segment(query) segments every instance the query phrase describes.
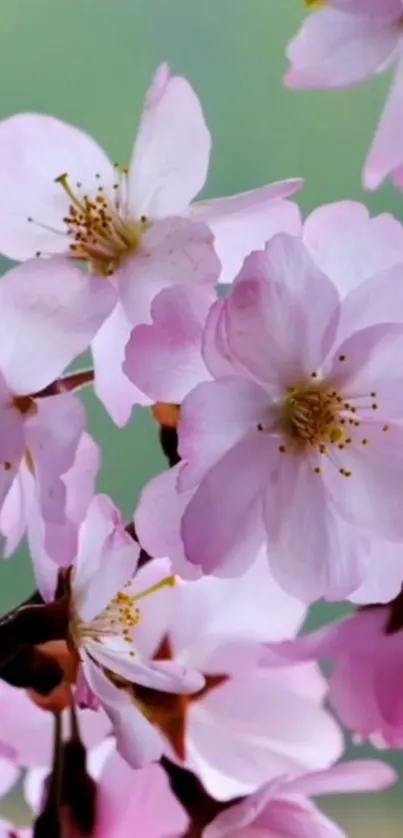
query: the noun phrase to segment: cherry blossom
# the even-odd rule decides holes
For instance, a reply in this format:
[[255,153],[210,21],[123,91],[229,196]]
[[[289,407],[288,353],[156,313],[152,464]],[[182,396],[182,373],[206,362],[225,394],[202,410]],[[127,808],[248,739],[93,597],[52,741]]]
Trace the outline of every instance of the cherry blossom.
[[[204,358],[215,380],[199,384],[184,400],[179,428],[179,449],[183,459],[177,482],[177,492],[194,490],[181,520],[186,557],[209,573],[225,566],[228,573],[237,556],[244,567],[256,551],[256,545],[266,541],[270,563],[277,580],[288,590],[309,601],[323,595],[334,599],[350,595],[365,580],[370,537],[398,542],[402,539],[402,520],[399,510],[399,487],[403,474],[399,456],[402,418],[399,397],[399,366],[390,362],[401,355],[402,325],[382,322],[382,305],[390,287],[393,298],[394,272],[390,270],[371,296],[363,294],[364,283],[354,292],[368,308],[361,310],[356,330],[349,295],[341,304],[336,288],[316,267],[297,238],[280,235],[267,244],[264,252],[251,254],[226,300],[214,305],[206,332]],[[157,526],[157,512],[146,522],[140,505],[143,530]],[[377,324],[378,298],[381,315]]]
[[344,725],[353,731],[358,741],[368,740],[378,748],[403,748],[403,709],[399,684],[403,652],[402,629],[402,594],[394,602],[384,606],[376,606],[361,610],[337,623],[331,624],[289,643],[278,644],[267,648],[266,660],[269,666],[280,662],[275,659],[279,654],[285,664],[298,661],[326,659],[333,662],[333,671],[329,678],[329,698],[332,706]]
[[290,66],[285,78],[287,86],[292,88],[335,89],[352,87],[396,65],[395,77],[370,151],[365,165],[364,182],[366,187],[376,190],[388,174],[393,174],[396,183],[403,186],[403,155],[401,149],[401,137],[403,130],[401,111],[401,101],[403,78],[402,46],[403,42],[402,27],[403,14],[401,0],[330,0],[324,4],[308,3],[314,7],[296,37],[289,44],[287,52]]
[[[117,752],[113,740],[109,738],[88,752],[88,772],[96,782],[96,820],[91,834],[93,838],[123,838],[131,832],[134,823],[145,838],[163,838],[168,834],[179,837],[185,832],[188,820],[186,815],[169,788],[168,779],[163,769],[156,765],[151,765],[139,770],[132,769]],[[35,813],[39,813],[43,796],[44,772],[37,769],[30,769],[24,784],[26,800]]]
[[[72,264],[58,258],[53,261],[53,273],[49,273],[44,263],[33,260],[11,270],[2,279],[0,290],[0,416],[1,434],[0,457],[0,513],[4,503],[0,529],[9,537],[9,550],[15,549],[25,527],[40,529],[43,547],[52,559],[62,564],[71,543],[75,541],[77,525],[84,515],[94,480],[90,475],[82,495],[74,498],[74,513],[67,512],[67,490],[64,477],[72,468],[82,441],[85,424],[85,411],[79,400],[71,393],[60,391],[54,395],[46,395],[46,389],[80,353],[84,351],[113,305],[114,295],[112,288],[99,289],[94,277],[82,275]],[[66,540],[53,537],[56,530],[69,535]],[[97,468],[95,453],[90,471],[94,477]]]
[[345,834],[309,800],[310,796],[363,792],[384,789],[396,782],[397,775],[387,764],[373,760],[364,760],[335,765],[325,770],[309,773],[298,779],[282,778],[267,785],[245,800],[232,806],[220,814],[207,828],[203,834],[203,838],[230,838],[235,834],[241,838],[248,838],[253,835],[274,838],[294,838],[298,835],[308,835],[312,838],[345,838]]
[[178,583],[174,590],[175,598],[171,620],[156,657],[186,667],[195,666],[205,677],[204,687],[187,696],[162,693],[136,685],[134,691],[139,705],[161,733],[165,755],[195,772],[209,793],[221,801],[256,790],[262,783],[285,772],[298,774],[310,768],[325,767],[338,757],[342,749],[342,734],[323,707],[325,683],[317,669],[310,666],[290,667],[287,671],[274,667],[271,671],[258,665],[262,641],[293,636],[301,623],[305,610],[302,604],[281,591],[271,579],[264,556],[260,556],[244,576],[231,580],[203,579],[198,581]]
[[199,100],[189,83],[182,77],[173,75],[165,63],[157,71],[148,90],[129,168],[114,165],[96,141],[80,130],[49,116],[34,114],[18,114],[0,123],[0,193],[7,194],[7,204],[0,205],[0,250],[16,260],[39,255],[63,254],[87,263],[97,275],[110,278],[119,295],[115,308],[92,344],[96,374],[95,389],[116,422],[123,425],[128,419],[133,402],[148,403],[147,399],[131,385],[121,371],[125,344],[134,325],[149,321],[150,304],[159,291],[174,284],[212,286],[218,280],[221,266],[213,248],[213,236],[220,259],[229,258],[224,278],[232,277],[251,248],[259,246],[278,230],[294,231],[299,228],[299,212],[295,205],[283,200],[301,187],[301,181],[290,180],[237,196],[190,207],[191,202],[203,186],[207,175],[211,141]]
[[120,753],[135,767],[160,757],[161,749],[159,738],[137,707],[131,692],[131,683],[166,692],[193,692],[203,687],[204,679],[197,671],[174,662],[153,661],[152,656],[162,637],[172,606],[172,590],[175,580],[165,562],[145,568],[134,577],[139,555],[139,547],[126,532],[119,511],[106,496],[96,496],[90,505],[87,516],[80,529],[78,555],[69,579],[70,638],[80,658],[83,674],[89,686],[111,719],[118,741]]

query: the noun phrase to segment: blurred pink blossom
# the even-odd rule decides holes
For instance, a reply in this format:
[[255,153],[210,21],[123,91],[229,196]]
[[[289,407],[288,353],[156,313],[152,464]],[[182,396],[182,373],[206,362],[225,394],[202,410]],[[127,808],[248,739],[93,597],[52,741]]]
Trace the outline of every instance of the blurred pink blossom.
[[396,183],[403,187],[403,154],[402,147],[403,125],[403,114],[401,103],[403,92],[403,9],[401,0],[329,0],[324,4],[319,4],[306,19],[297,35],[288,46],[287,54],[290,64],[285,80],[288,88],[335,89],[352,87],[395,66],[395,77],[364,169],[364,183],[367,188],[376,189],[389,174],[393,174]]

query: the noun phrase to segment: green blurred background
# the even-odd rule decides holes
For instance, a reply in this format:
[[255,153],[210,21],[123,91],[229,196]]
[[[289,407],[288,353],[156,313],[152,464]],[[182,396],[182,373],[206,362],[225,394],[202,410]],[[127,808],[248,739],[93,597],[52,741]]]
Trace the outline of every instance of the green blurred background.
[[[25,110],[47,112],[78,125],[96,136],[116,160],[127,161],[147,85],[158,64],[166,59],[175,71],[188,77],[201,97],[215,144],[205,196],[230,194],[286,177],[303,176],[307,183],[299,198],[305,213],[322,203],[348,197],[365,200],[373,212],[390,211],[401,218],[403,214],[402,196],[390,187],[373,195],[364,193],[360,185],[362,167],[389,81],[381,77],[364,88],[344,93],[293,93],[282,88],[286,45],[307,11],[301,0],[149,0],[2,0],[0,7],[0,118]],[[91,432],[103,447],[104,462],[99,489],[109,492],[130,516],[141,485],[162,467],[155,429],[147,414],[139,412],[130,427],[118,432],[90,393],[85,395]],[[325,807],[354,838],[379,835],[381,828],[389,838],[400,835],[403,821],[400,803],[401,790],[397,787],[389,793],[329,802]],[[2,564],[0,580],[0,614],[9,609],[32,591],[33,584],[27,557],[23,554]],[[4,807],[20,820],[25,816],[15,795]],[[316,609],[311,623],[326,620],[335,613],[325,606]],[[403,758],[393,754],[392,763],[403,768]],[[368,756],[369,749],[357,753]]]

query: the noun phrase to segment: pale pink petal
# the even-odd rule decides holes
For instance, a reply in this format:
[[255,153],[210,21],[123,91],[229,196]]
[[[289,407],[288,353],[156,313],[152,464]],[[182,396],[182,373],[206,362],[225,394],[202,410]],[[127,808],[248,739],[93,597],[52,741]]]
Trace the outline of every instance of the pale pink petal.
[[133,215],[137,217],[144,215],[157,219],[183,212],[204,185],[208,169],[211,141],[199,99],[188,81],[184,77],[172,75],[168,66],[163,63],[156,72],[147,95],[139,130],[133,150],[130,171],[130,208]]
[[369,189],[375,189],[379,187],[384,179],[396,169],[400,168],[403,163],[403,154],[400,141],[403,131],[403,60],[401,59],[398,66],[395,79],[391,89],[371,148],[365,164],[364,175],[364,184]]
[[219,460],[237,444],[249,436],[257,434],[258,425],[265,423],[270,409],[268,405],[269,399],[264,389],[254,382],[245,378],[233,378],[201,383],[192,390],[183,403],[178,430],[179,440],[178,451],[184,461],[178,479],[178,487],[180,491],[188,489],[197,484]]
[[371,538],[369,551],[366,559],[367,567],[364,580],[349,598],[350,602],[360,605],[387,603],[394,599],[400,592],[403,582],[403,550],[401,544]]
[[[28,417],[25,422],[25,438],[29,456],[27,464],[34,474],[37,485],[41,512],[46,521],[59,523],[65,520],[66,487],[61,478],[72,466],[76,457],[78,447],[85,425],[85,411],[81,402],[74,395],[65,393],[59,395],[38,399],[36,403],[36,412]],[[63,544],[54,546],[62,554]]]
[[[75,555],[76,542],[74,529],[68,519],[61,514],[65,506],[65,494],[61,494],[61,513],[58,521],[45,521],[41,508],[41,499],[36,478],[23,460],[20,467],[18,476],[23,502],[23,523],[26,530],[29,549],[32,560],[32,567],[37,587],[43,598],[46,602],[53,601],[57,585],[60,567],[71,564]],[[49,553],[45,544],[48,534],[52,537],[51,547],[56,548],[54,558]],[[54,542],[54,535],[57,531],[63,540]]]
[[24,798],[33,813],[39,813],[43,803],[45,788],[45,784],[46,780],[49,775],[49,767],[36,767],[28,770],[24,777],[23,784]]
[[281,797],[268,804],[267,810],[263,812],[258,820],[257,827],[263,830],[269,830],[276,836],[281,835],[281,838],[346,838],[346,834],[331,820],[311,803],[303,798],[295,800],[292,796],[289,800],[285,797]]
[[129,421],[134,403],[149,405],[150,399],[143,393],[128,379],[123,370],[126,345],[132,331],[132,327],[119,300],[109,317],[105,321],[92,342],[91,347],[95,374],[94,391],[116,424],[121,428]]
[[0,838],[32,838],[32,833],[31,829],[27,828],[17,828],[15,824],[0,818]]
[[86,653],[105,669],[115,673],[125,679],[130,683],[138,683],[145,687],[165,692],[186,694],[199,691],[204,685],[204,677],[197,671],[171,660],[155,661],[143,658],[137,652],[135,645],[135,628],[133,634],[133,643],[129,643],[117,637],[104,637],[102,642],[87,641],[85,645]]
[[153,764],[135,772],[118,753],[113,752],[107,761],[100,779],[98,797],[96,838],[123,838],[130,835],[134,822],[144,838],[163,838],[169,835],[184,835],[188,822],[188,818],[170,788],[166,772],[159,766]]
[[40,497],[34,476],[24,462],[20,469],[20,479],[24,503],[24,523],[27,527],[27,536],[36,579],[39,589],[46,600],[53,599],[59,567],[71,565],[77,553],[78,541],[78,528],[84,518],[94,491],[95,478],[100,464],[100,451],[89,435],[84,433],[79,441],[73,466],[60,478],[66,489],[64,509],[65,515],[62,520],[45,521],[41,513]]
[[[378,423],[396,419],[400,421],[403,415],[403,394],[402,390],[403,374],[398,360],[403,354],[403,322],[380,324],[369,326],[350,336],[335,349],[327,378],[347,403],[351,402],[356,409],[357,420],[361,422]],[[355,435],[361,438],[366,436],[359,426],[353,434],[353,451]],[[376,396],[370,396],[374,391]]]
[[12,400],[12,396],[7,387],[1,374],[0,375],[0,509],[9,491],[16,476],[21,458],[24,451],[24,426],[22,417],[18,410],[13,406]]
[[131,577],[136,570],[140,549],[138,545],[125,530],[121,513],[106,495],[97,495],[93,500],[89,508],[87,516],[80,530],[78,554],[72,581],[75,607],[82,621],[89,622],[103,610]]
[[[269,561],[275,579],[285,590],[307,602],[312,602],[321,597],[333,600],[343,599],[358,587],[365,575],[367,545],[363,536],[345,523],[327,494],[327,487],[322,475],[315,472],[316,459],[276,451],[277,466],[272,468],[265,501],[265,518]],[[332,469],[331,463],[323,467]],[[342,481],[341,474],[336,476]]]
[[[47,766],[51,764],[53,740],[53,727],[51,714],[47,711],[40,709],[29,697],[25,690],[10,687],[2,682],[2,692],[0,696],[0,742],[4,743],[14,749],[16,762],[25,767],[36,766]],[[79,723],[82,736],[85,746],[90,748],[100,743],[110,731],[110,724],[105,713],[91,710],[79,710]],[[63,726],[66,731],[70,730],[69,710],[64,710],[63,715]]]
[[[82,272],[66,259],[57,256],[53,259],[34,259],[7,272],[0,283],[0,323],[2,338],[0,345],[0,365],[10,387],[17,394],[31,393],[41,389],[56,379],[74,359],[88,348],[91,341],[114,305],[115,292],[111,284],[99,277]],[[22,335],[23,351],[18,335]]]
[[186,556],[193,564],[200,565],[205,573],[215,572],[218,568],[227,575],[235,575],[251,563],[263,541],[261,514],[262,493],[270,463],[271,450],[264,436],[257,434],[240,442],[214,466],[203,480],[188,505],[182,520],[182,533]]
[[393,56],[398,45],[399,35],[395,20],[384,22],[359,15],[345,14],[337,9],[325,8],[319,10],[306,18],[300,31],[288,46],[287,55],[291,65],[285,76],[286,85],[293,88],[343,88],[355,85],[363,81],[375,73]]
[[126,348],[123,370],[132,382],[155,401],[180,404],[193,387],[200,382],[210,378],[204,363],[201,350],[203,325],[215,297],[203,288],[180,286],[164,290],[154,300],[151,308],[152,324],[139,326],[133,330]]
[[117,741],[117,748],[122,757],[134,768],[140,768],[148,763],[159,759],[162,753],[162,739],[158,733],[135,706],[134,702],[124,690],[118,688],[103,674],[102,670],[87,659],[85,666],[85,675],[93,691],[98,697],[111,721]]
[[[280,234],[267,244],[264,251],[252,254],[247,258],[227,301],[227,314],[226,327],[229,346],[235,356],[250,372],[254,377],[272,387],[278,386],[279,375],[283,387],[293,383],[302,375],[309,375],[316,370],[324,355],[331,346],[339,311],[339,300],[336,288],[316,266],[300,238],[284,234]],[[315,299],[315,306],[306,305],[306,299]]]
[[332,6],[341,9],[347,13],[369,15],[374,18],[381,19],[388,18],[392,20],[401,17],[401,0],[332,0]]
[[244,377],[246,371],[236,359],[229,348],[226,330],[226,299],[220,298],[214,304],[211,308],[204,328],[202,349],[205,363],[210,373],[216,378],[223,378],[239,374]]
[[397,773],[386,763],[375,760],[353,760],[353,761],[332,766],[322,771],[314,772],[285,784],[284,792],[288,794],[302,794],[311,796],[364,792],[386,788],[395,783],[398,778]]
[[234,196],[198,202],[190,208],[190,217],[205,221],[215,235],[215,248],[222,265],[220,283],[231,283],[239,271],[246,256],[254,250],[260,249],[275,235],[280,232],[298,234],[301,229],[301,220],[298,205],[284,199],[298,191],[304,183],[296,179],[272,184]]
[[0,757],[0,798],[7,794],[10,789],[16,784],[20,774],[20,769],[18,765],[11,761]]
[[189,713],[189,762],[211,794],[221,800],[253,791],[260,785],[284,773],[305,771],[311,768],[328,767],[342,752],[341,731],[330,715],[315,702],[294,692],[282,670],[254,670],[248,671],[246,677],[233,678],[210,692],[191,707]]
[[142,489],[138,505],[134,517],[136,532],[140,542],[150,555],[159,558],[169,556],[172,562],[174,571],[186,578],[190,578],[188,574],[183,572],[187,565],[189,571],[194,571],[193,576],[199,575],[194,567],[186,562],[180,530],[180,521],[193,492],[178,492],[176,487],[178,475],[181,463],[173,468],[161,473],[154,478]]
[[25,532],[25,517],[21,483],[17,476],[13,482],[6,496],[0,512],[0,531],[4,542],[2,548],[2,552],[3,558],[9,558],[17,548]]
[[12,259],[23,260],[34,256],[37,251],[48,253],[61,253],[66,251],[68,244],[63,218],[67,215],[71,200],[60,184],[55,182],[56,178],[66,173],[71,187],[81,196],[96,193],[100,182],[105,190],[111,190],[115,179],[114,170],[106,154],[91,137],[79,129],[50,116],[30,113],[13,116],[0,122],[0,196],[0,250]]
[[[176,609],[170,632],[170,639],[176,655],[182,662],[186,660],[205,672],[210,664],[210,655],[218,648],[231,641],[241,643],[250,642],[255,644],[270,640],[279,641],[293,635],[301,625],[306,609],[302,603],[283,592],[272,579],[269,569],[266,551],[261,550],[249,568],[241,575],[232,579],[222,579],[207,577],[188,584],[182,583],[177,588]],[[270,621],[266,618],[270,612]]]
[[157,222],[145,233],[140,250],[120,267],[117,275],[120,298],[127,316],[133,326],[151,321],[151,304],[156,295],[165,288],[175,285],[200,285],[210,288],[217,282],[220,270],[220,264],[213,247],[213,235],[205,224],[178,217],[172,217]]
[[[341,343],[355,333],[374,325],[384,323],[401,323],[403,316],[403,260],[394,266],[363,281],[348,294],[342,301],[337,341]],[[392,245],[390,251],[391,255],[393,251]]]
[[[403,225],[387,212],[372,218],[366,206],[358,202],[346,200],[329,204],[315,209],[305,221],[303,234],[304,242],[311,255],[320,268],[335,284],[342,298],[365,280],[396,265],[403,264]],[[379,303],[388,302],[389,294],[380,295]],[[369,308],[368,303],[364,308],[365,313]]]

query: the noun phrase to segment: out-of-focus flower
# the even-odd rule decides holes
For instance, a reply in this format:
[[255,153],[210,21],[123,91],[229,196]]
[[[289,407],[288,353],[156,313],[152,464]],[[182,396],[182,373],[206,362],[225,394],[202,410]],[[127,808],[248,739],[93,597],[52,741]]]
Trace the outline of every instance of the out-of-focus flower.
[[268,647],[266,658],[269,665],[274,663],[278,655],[288,664],[293,661],[320,660],[324,659],[333,661],[333,672],[329,678],[329,698],[332,706],[345,726],[351,729],[360,740],[364,739],[381,748],[403,748],[403,705],[399,681],[403,663],[402,594],[391,603],[384,606],[375,606],[360,610],[341,621],[322,628],[315,632],[291,642]]
[[203,688],[204,679],[198,672],[175,662],[153,661],[153,654],[166,629],[173,605],[172,590],[175,581],[166,562],[153,563],[134,576],[140,551],[139,547],[127,533],[120,513],[107,496],[96,496],[80,529],[78,554],[69,579],[70,639],[81,661],[83,674],[87,683],[111,719],[117,739],[120,752],[135,767],[159,757],[161,750],[159,737],[136,707],[129,690],[132,683],[163,692],[187,693]]
[[403,85],[403,9],[401,0],[329,0],[325,3],[309,3],[313,8],[296,37],[290,43],[287,51],[290,67],[285,77],[286,85],[292,88],[335,89],[352,87],[396,65],[396,74],[364,169],[364,184],[371,189],[377,188],[388,174],[392,174],[398,185],[403,186],[403,154],[401,146],[403,131],[403,118],[401,104]]
[[100,453],[98,447],[89,435],[84,431],[78,443],[73,464],[60,478],[63,489],[65,501],[63,518],[45,522],[41,514],[40,498],[35,477],[24,458],[21,463],[17,474],[6,497],[0,516],[0,530],[4,540],[3,556],[8,559],[17,548],[23,536],[27,536],[37,586],[46,600],[53,599],[60,567],[68,566],[77,550],[78,529],[84,518],[94,493],[95,480],[100,464]]
[[206,180],[211,142],[199,100],[189,83],[182,77],[173,75],[164,63],[158,70],[149,89],[128,169],[113,165],[106,154],[94,140],[79,129],[45,115],[23,114],[4,120],[0,125],[0,194],[8,194],[7,202],[2,206],[0,198],[0,250],[12,258],[25,259],[38,253],[43,255],[64,254],[87,263],[97,275],[110,276],[118,294],[116,306],[93,343],[96,391],[118,424],[126,423],[134,402],[148,403],[146,397],[131,384],[121,370],[125,345],[133,327],[149,320],[152,300],[160,290],[175,284],[211,286],[219,279],[220,264],[213,247],[213,237],[218,255],[223,264],[222,280],[232,279],[246,254],[280,230],[296,232],[300,224],[298,208],[284,199],[301,187],[301,180],[285,181],[234,197],[189,206]]
[[313,796],[362,792],[384,789],[396,782],[397,775],[389,766],[381,762],[367,760],[335,765],[325,770],[309,773],[297,779],[281,778],[272,782],[245,800],[229,808],[220,814],[203,832],[203,838],[231,838],[235,835],[239,838],[258,838],[295,838],[305,836],[312,838],[345,838],[345,834],[308,799]]
[[[114,294],[111,288],[98,289],[95,278],[83,275],[72,263],[56,257],[51,273],[43,262],[33,260],[13,269],[3,276],[0,286],[0,321],[1,329],[0,352],[0,510],[2,514],[1,529],[9,539],[9,547],[14,550],[24,527],[40,532],[44,550],[61,565],[75,538],[76,525],[85,513],[89,495],[86,490],[74,500],[74,513],[67,511],[68,502],[65,475],[72,470],[83,442],[85,415],[84,407],[71,393],[65,392],[46,396],[46,389],[80,353],[86,349],[113,304]],[[66,538],[54,538],[55,530],[64,531]],[[93,454],[92,477],[98,468]]]
[[[207,324],[204,343],[204,359],[215,379],[198,385],[183,401],[179,426],[179,451],[184,461],[178,473],[177,492],[193,491],[182,518],[182,535],[187,558],[206,572],[233,572],[255,554],[257,546],[266,540],[269,560],[276,578],[286,589],[308,601],[323,596],[334,599],[348,596],[365,580],[369,537],[400,542],[403,522],[399,509],[400,484],[403,479],[400,451],[402,408],[398,359],[403,348],[402,323],[385,323],[382,314],[384,298],[395,297],[395,271],[374,279],[374,294],[363,293],[364,283],[341,302],[335,286],[316,267],[298,238],[279,234],[261,253],[253,253],[247,260],[228,297],[214,305]],[[161,510],[146,519],[139,504],[143,535],[157,525]]]
[[209,793],[222,801],[253,791],[270,778],[289,772],[295,775],[309,769],[327,766],[343,751],[340,730],[322,706],[325,695],[325,683],[317,669],[303,666],[269,670],[258,665],[262,641],[294,635],[304,616],[305,608],[301,603],[281,591],[272,580],[264,556],[260,556],[247,573],[233,580],[203,579],[191,582],[179,582],[174,589],[174,605],[169,626],[155,655],[156,659],[184,667],[194,666],[205,676],[204,688],[188,695],[169,694],[135,685],[134,694],[138,705],[161,733],[166,755],[196,773]]
[[[167,836],[180,836],[185,832],[188,820],[184,811],[170,790],[167,777],[163,769],[156,765],[150,765],[134,771],[117,752],[113,740],[109,739],[92,748],[88,754],[88,771],[96,784],[95,820],[91,833],[91,838],[126,838],[134,829],[139,829],[143,838],[157,838]],[[33,768],[28,773],[25,779],[24,787],[26,800],[35,814],[40,812],[44,794],[45,770]]]

